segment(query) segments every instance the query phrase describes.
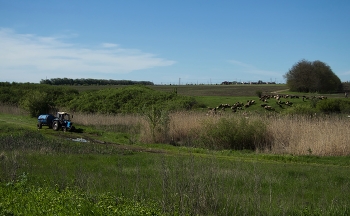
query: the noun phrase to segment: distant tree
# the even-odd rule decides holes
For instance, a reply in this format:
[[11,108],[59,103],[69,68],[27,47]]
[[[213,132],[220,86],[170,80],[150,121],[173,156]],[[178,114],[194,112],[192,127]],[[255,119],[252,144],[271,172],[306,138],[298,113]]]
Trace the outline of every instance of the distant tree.
[[306,60],[302,60],[293,65],[293,66],[284,76],[286,79],[287,84],[291,91],[304,92],[310,92],[329,93],[342,91],[342,84],[340,79],[334,73],[328,65],[320,61],[316,61],[312,62]]

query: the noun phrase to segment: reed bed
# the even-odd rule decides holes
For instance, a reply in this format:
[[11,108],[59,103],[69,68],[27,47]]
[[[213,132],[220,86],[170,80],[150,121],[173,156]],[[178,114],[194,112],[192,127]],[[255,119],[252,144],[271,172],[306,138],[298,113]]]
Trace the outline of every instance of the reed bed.
[[[317,116],[293,115],[268,115],[245,113],[226,113],[222,115],[209,116],[202,112],[177,112],[168,114],[169,120],[165,123],[159,124],[155,129],[155,135],[152,137],[150,123],[145,116],[138,114],[120,114],[114,115],[92,114],[73,113],[74,117],[74,123],[79,125],[94,126],[99,129],[103,129],[118,133],[118,132],[131,133],[138,140],[134,142],[145,143],[168,143],[180,146],[194,146],[196,142],[205,132],[206,127],[214,125],[224,118],[235,123],[239,119],[245,119],[248,123],[256,121],[263,122],[266,127],[266,132],[263,134],[270,143],[266,148],[257,149],[257,151],[278,154],[309,155],[326,156],[345,156],[350,155],[350,135],[348,128],[350,119],[339,115]],[[0,112],[14,114],[24,114],[20,108],[3,105],[0,108]],[[209,137],[213,143],[218,137]]]
[[[305,155],[332,156],[339,156],[350,155],[350,135],[348,128],[350,119],[336,115],[332,116],[315,117],[305,116],[274,116],[247,114],[234,114],[215,116],[208,116],[201,112],[178,112],[169,114],[170,119],[167,134],[158,134],[157,140],[171,143],[182,146],[191,146],[195,140],[199,138],[199,134],[208,120],[213,123],[217,122],[222,118],[232,119],[239,118],[244,118],[248,121],[254,121],[259,120],[264,122],[268,128],[266,134],[271,142],[271,148],[262,150],[269,153],[282,154]],[[153,142],[150,135],[150,130],[146,119],[139,115],[107,115],[93,114],[89,115],[83,114],[76,114],[75,121],[80,124],[87,125],[141,125],[139,141],[146,143]]]
[[19,115],[28,114],[28,112],[24,111],[24,110],[17,106],[5,104],[1,104],[0,102],[0,113],[6,113],[10,114]]
[[348,132],[348,128],[350,119],[337,116],[319,117],[314,117],[312,118],[304,116],[290,117],[278,117],[269,120],[268,127],[273,137],[273,145],[272,152],[279,154],[286,154],[305,155],[309,154],[321,156],[335,156],[350,155],[350,133]]
[[101,125],[105,126],[122,125],[135,125],[139,123],[140,119],[140,115],[134,114],[113,114],[107,115],[109,114],[91,114],[77,113],[73,113],[73,117],[74,121],[76,124],[87,125]]

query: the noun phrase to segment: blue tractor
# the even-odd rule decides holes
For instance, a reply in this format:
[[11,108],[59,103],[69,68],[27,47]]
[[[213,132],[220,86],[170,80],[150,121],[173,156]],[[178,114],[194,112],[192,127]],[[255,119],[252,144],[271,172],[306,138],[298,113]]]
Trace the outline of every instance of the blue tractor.
[[38,129],[40,129],[45,125],[54,130],[57,131],[61,129],[62,129],[65,131],[74,131],[75,129],[76,128],[72,125],[71,118],[73,118],[73,116],[70,116],[70,114],[66,112],[57,112],[57,116],[55,118],[53,115],[49,114],[40,115],[38,118],[38,125],[37,123]]

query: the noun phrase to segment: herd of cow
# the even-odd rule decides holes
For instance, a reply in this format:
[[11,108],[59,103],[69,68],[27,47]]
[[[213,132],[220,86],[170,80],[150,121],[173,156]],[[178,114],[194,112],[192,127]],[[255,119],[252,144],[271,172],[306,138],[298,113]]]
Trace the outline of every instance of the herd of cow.
[[[268,103],[270,99],[274,99],[276,103],[279,107],[283,108],[283,105],[289,106],[293,106],[293,102],[289,101],[289,99],[297,99],[302,98],[303,102],[304,101],[311,99],[317,99],[321,100],[326,99],[328,98],[324,96],[312,96],[311,98],[307,96],[290,95],[286,94],[287,95],[272,94],[270,95],[263,95],[258,99],[262,102],[260,106],[266,110],[269,111],[275,111],[275,108],[268,104]],[[212,108],[208,107],[209,111],[208,109],[207,115],[213,115],[221,113],[221,111],[225,111],[227,109],[231,109],[232,112],[237,112],[237,110],[242,110],[247,108],[257,103],[256,102],[255,100],[247,100],[247,103],[237,102],[231,105],[229,104],[220,104],[219,106]],[[287,101],[282,101],[281,99],[285,99]]]

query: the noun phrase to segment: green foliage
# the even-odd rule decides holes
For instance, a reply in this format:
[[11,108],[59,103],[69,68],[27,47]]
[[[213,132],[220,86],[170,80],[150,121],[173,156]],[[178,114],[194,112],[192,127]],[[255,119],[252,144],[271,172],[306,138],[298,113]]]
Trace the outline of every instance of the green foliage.
[[58,187],[55,188],[38,186],[32,186],[27,183],[27,174],[23,173],[18,180],[6,183],[0,183],[0,215],[160,215],[161,211],[160,207],[155,203],[149,200],[141,200],[137,201],[120,196],[115,196],[109,193],[103,193],[96,196],[91,196],[78,188],[64,188],[63,190]]
[[289,115],[302,115],[313,116],[316,112],[317,114],[317,109],[313,107],[309,104],[304,104],[306,105],[300,104],[296,104],[284,111],[283,113]]
[[156,91],[148,87],[142,86],[132,86],[128,87],[103,89],[98,91],[87,91],[82,93],[71,101],[69,105],[69,108],[76,111],[91,113],[95,112],[102,113],[138,113],[142,107],[150,107],[152,106],[161,107],[166,110],[187,109],[191,109],[196,102],[193,98],[185,96],[178,95],[174,92],[169,93],[165,92]]
[[18,84],[0,83],[0,103],[16,105],[19,105],[30,112],[31,116],[35,116],[47,112],[51,109],[57,107],[70,109],[74,111],[78,111],[88,113],[138,113],[142,107],[160,106],[167,110],[177,110],[190,109],[197,104],[193,97],[177,95],[176,89],[171,92],[167,92],[157,91],[145,86],[135,85],[129,87],[117,88],[105,88],[100,90],[86,91],[79,94],[77,90],[69,87],[60,87],[43,84]]
[[260,99],[263,93],[261,90],[257,90],[256,93],[256,94]]
[[334,73],[328,65],[320,61],[310,62],[306,60],[301,60],[292,67],[284,76],[287,80],[287,84],[291,91],[304,92],[309,92],[330,93],[342,91],[342,85],[340,80]]
[[319,101],[320,100],[316,97],[311,97],[310,100],[310,104],[312,108],[316,108]]
[[350,109],[350,102],[349,100],[339,99],[329,99],[325,100],[322,100],[317,103],[317,109],[321,111],[321,112],[330,113],[349,113]]
[[269,148],[271,144],[269,139],[269,135],[267,132],[266,125],[261,121],[249,121],[248,119],[241,117],[243,118],[220,118],[218,122],[213,121],[209,120],[209,121],[202,123],[205,125],[204,129],[200,133],[200,138],[199,143],[204,147],[212,149],[229,149],[240,150],[247,149],[252,150]]
[[350,114],[350,101],[348,100],[341,100],[340,105],[340,109],[342,113]]
[[26,83],[22,84],[16,83],[8,84],[10,83],[0,83],[0,103],[7,104],[16,105],[20,105],[27,110],[30,111],[31,115],[36,116],[38,112],[46,112],[49,108],[58,107],[65,107],[69,101],[73,99],[78,93],[78,91],[74,89],[66,87],[62,87],[52,86],[41,84],[34,84]]
[[153,142],[163,142],[163,143],[167,141],[170,120],[168,111],[160,107],[153,106],[149,107],[151,108],[143,107],[142,112],[142,114],[146,119],[149,125],[151,131]]
[[49,113],[50,109],[54,106],[54,103],[48,95],[47,93],[38,91],[30,91],[25,97],[24,96],[20,102],[20,106],[25,110],[28,111],[31,117],[36,117],[40,115],[40,114]]

